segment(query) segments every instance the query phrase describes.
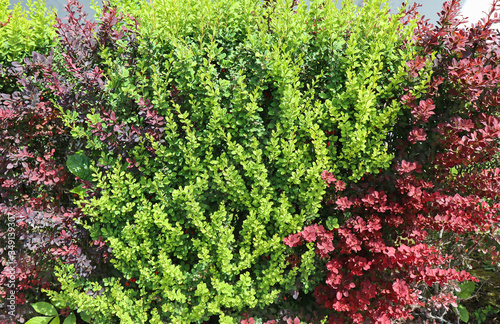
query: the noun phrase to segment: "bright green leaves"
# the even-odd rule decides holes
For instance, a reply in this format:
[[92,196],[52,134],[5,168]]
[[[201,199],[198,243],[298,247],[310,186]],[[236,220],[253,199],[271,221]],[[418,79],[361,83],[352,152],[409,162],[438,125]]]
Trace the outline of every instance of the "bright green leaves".
[[339,226],[338,219],[331,216],[327,218],[326,222],[326,226],[329,230],[333,230],[339,228]]
[[[345,67],[346,82],[342,92],[337,92],[332,101],[339,104],[344,112],[348,113],[340,124],[342,149],[340,156],[343,167],[352,170],[351,180],[356,180],[360,178],[366,173],[370,173],[380,168],[387,168],[393,156],[386,150],[386,146],[383,142],[390,131],[400,108],[391,98],[397,95],[394,85],[401,85],[405,80],[407,67],[405,63],[415,53],[410,40],[410,32],[413,25],[402,27],[397,18],[390,19],[386,6],[381,6],[379,1],[370,1],[358,12],[357,23],[353,25],[345,44],[345,52],[342,60]],[[403,41],[408,42],[404,50],[397,55],[393,54],[402,48]]]
[[[49,324],[47,323],[56,324],[60,324],[60,317],[56,309],[52,304],[45,302],[38,302],[31,305],[36,312],[46,316],[39,316],[31,318],[26,324]],[[72,312],[64,319],[63,324],[76,324],[76,315]]]
[[[3,23],[9,22],[4,26],[0,27],[0,63],[7,67],[13,61],[22,62],[24,57],[31,56],[33,51],[44,52],[52,45],[56,36],[54,25],[55,23],[55,16],[53,11],[48,11],[46,6],[45,1],[34,1],[29,3],[27,10],[19,3],[14,6],[13,10],[8,10],[9,1],[0,1],[0,22]],[[10,19],[7,18],[11,15]]]
[[[236,322],[234,316],[243,309],[268,306],[293,285],[299,271],[306,291],[312,291],[320,277],[314,249],[308,245],[300,266],[291,269],[287,260],[289,252],[282,239],[320,216],[326,185],[320,174],[327,169],[340,178],[357,180],[365,173],[387,167],[391,157],[384,143],[401,107],[391,99],[397,84],[403,83],[404,63],[412,51],[404,47],[409,35],[376,4],[357,11],[351,3],[340,12],[329,2],[321,6],[313,3],[309,12],[301,3],[296,14],[280,0],[264,10],[259,0],[179,1],[162,0],[151,3],[121,2],[122,6],[141,19],[141,31],[134,51],[124,45],[101,53],[107,81],[108,106],[116,118],[115,126],[96,111],[88,115],[89,125],[101,126],[109,132],[101,137],[87,130],[88,148],[103,167],[93,175],[94,194],[81,209],[90,219],[86,226],[94,239],[102,237],[113,251],[112,263],[125,278],[138,278],[133,287],[115,280],[101,297],[102,310],[111,322],[117,317],[124,322],[161,321],[178,323],[202,321],[213,315],[220,315],[221,321]],[[89,163],[82,154],[68,158],[69,171],[82,178]],[[76,303],[85,299],[72,282],[64,287],[74,292],[63,295]],[[107,149],[110,140],[120,139],[129,147],[119,153]],[[330,230],[338,227],[338,220],[331,217],[326,221]],[[162,124],[151,124],[153,114],[160,115]],[[134,128],[136,140],[123,141]],[[147,101],[152,105],[147,111],[141,104]],[[66,116],[70,125],[76,116]],[[94,316],[95,310],[84,308]]]
[[38,313],[48,316],[57,316],[58,314],[55,308],[52,304],[45,302],[37,302],[39,303],[32,304],[33,309]]
[[55,323],[59,324],[60,322],[59,318],[49,317],[34,317],[27,322],[27,324],[47,324],[52,321],[54,323]]

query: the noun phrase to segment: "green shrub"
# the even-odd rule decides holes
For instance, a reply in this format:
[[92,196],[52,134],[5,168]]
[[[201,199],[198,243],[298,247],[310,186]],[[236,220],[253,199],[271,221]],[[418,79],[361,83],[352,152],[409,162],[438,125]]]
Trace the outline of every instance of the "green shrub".
[[[243,310],[277,304],[294,288],[297,271],[314,273],[313,253],[305,253],[300,267],[294,267],[286,261],[290,251],[283,243],[283,238],[320,218],[325,212],[322,201],[326,186],[320,175],[326,168],[339,179],[356,181],[364,175],[388,167],[392,157],[384,143],[401,108],[395,100],[407,75],[406,63],[414,54],[411,38],[412,25],[402,25],[397,17],[389,15],[386,2],[370,1],[361,10],[349,2],[340,12],[333,3],[313,4],[309,10],[301,3],[295,12],[281,0],[263,7],[260,0],[196,0],[177,1],[163,0],[150,3],[119,2],[140,21],[140,34],[116,41],[116,48],[108,47],[101,52],[102,61],[99,66],[106,72],[109,103],[104,107],[93,107],[83,123],[79,111],[66,111],[64,119],[75,137],[87,140],[86,154],[93,160],[90,195],[79,202],[84,214],[89,217],[85,225],[94,239],[103,238],[112,249],[114,265],[124,276],[95,282],[76,277],[70,266],[62,266],[57,273],[62,286],[62,293],[48,292],[53,300],[64,301],[93,315],[99,323],[112,323],[119,319],[125,323],[181,323],[200,322],[216,315],[221,323],[233,323]],[[110,19],[110,10],[102,9],[101,20]]]
[[[54,44],[53,40],[56,35],[54,26],[55,22],[55,11],[48,12],[44,1],[33,1],[29,0],[27,3],[27,10],[23,9],[21,3],[16,4],[13,10],[9,10],[9,0],[0,0],[0,63],[4,68],[10,66],[13,61],[22,62],[25,57],[31,57],[33,50],[42,53],[47,53]],[[12,93],[15,87],[14,77],[10,75],[0,67],[0,92]]]

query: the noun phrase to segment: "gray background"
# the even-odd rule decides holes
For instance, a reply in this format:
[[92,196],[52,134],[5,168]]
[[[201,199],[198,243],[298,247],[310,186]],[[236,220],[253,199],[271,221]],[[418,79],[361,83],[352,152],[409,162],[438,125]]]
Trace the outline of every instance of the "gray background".
[[[463,14],[471,18],[471,22],[476,22],[478,18],[482,16],[481,14],[483,10],[488,10],[492,0],[462,0],[463,10]],[[422,4],[422,7],[418,11],[433,23],[438,19],[437,12],[441,10],[444,0],[418,0],[416,1],[409,1],[412,3],[416,2]],[[47,6],[55,8],[57,10],[59,17],[65,17],[64,5],[66,4],[66,0],[46,0]],[[89,18],[93,18],[94,12],[90,7],[91,0],[78,0],[84,5],[84,9],[89,13]],[[403,0],[390,0],[389,2],[395,11],[399,7],[400,7]],[[20,2],[24,4],[27,0],[11,0],[11,6]],[[359,5],[363,0],[354,0]],[[315,0],[304,0],[308,3]],[[339,6],[342,1],[343,0],[339,0]],[[102,0],[98,0],[99,3],[102,3]]]

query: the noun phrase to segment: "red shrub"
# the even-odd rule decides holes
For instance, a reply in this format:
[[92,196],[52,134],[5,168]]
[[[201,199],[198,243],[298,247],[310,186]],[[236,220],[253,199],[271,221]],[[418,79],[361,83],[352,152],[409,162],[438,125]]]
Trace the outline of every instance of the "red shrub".
[[477,280],[464,270],[465,242],[471,241],[498,261],[498,253],[494,252],[500,220],[500,203],[498,191],[500,187],[500,170],[494,159],[499,147],[500,127],[499,114],[500,52],[497,31],[491,29],[492,23],[499,22],[493,15],[500,7],[500,1],[494,1],[494,6],[485,19],[469,28],[464,28],[458,16],[459,0],[445,3],[437,26],[433,26],[424,21],[419,22],[415,38],[421,51],[420,58],[408,63],[410,79],[430,61],[433,74],[425,93],[411,89],[399,99],[407,108],[407,114],[399,119],[387,143],[395,153],[392,169],[376,175],[366,175],[360,183],[334,187],[329,184],[338,182],[333,175],[325,171],[323,175],[331,190],[325,200],[332,213],[340,219],[341,227],[331,232],[318,225],[308,226],[301,232],[285,239],[285,243],[292,247],[315,240],[318,255],[328,260],[326,282],[315,289],[316,302],[327,308],[338,311],[340,315],[330,317],[330,323],[343,323],[347,318],[350,323],[364,323],[368,319],[376,323],[391,323],[391,320],[411,318],[418,315],[427,321],[433,321],[443,317],[450,306],[457,306],[453,291],[458,281]]
[[[120,37],[112,27],[117,23],[116,9],[105,8],[101,24],[97,29],[97,24],[86,20],[81,6],[75,1],[69,1],[67,23],[58,20],[59,47],[47,57],[34,52],[31,58],[21,63],[13,62],[12,66],[3,70],[1,74],[17,80],[17,91],[11,94],[0,94],[0,247],[0,260],[3,267],[0,273],[0,300],[3,314],[15,315],[15,321],[22,321],[32,309],[27,302],[44,300],[39,288],[58,289],[59,285],[53,274],[58,260],[75,265],[79,274],[86,277],[108,275],[111,268],[106,262],[109,252],[100,239],[93,241],[79,223],[83,219],[80,211],[73,203],[73,193],[69,192],[79,183],[66,167],[66,158],[86,146],[84,141],[75,140],[61,118],[59,109],[76,111],[83,117],[89,112],[89,102],[99,106],[102,99],[104,86],[98,66],[100,45],[111,46]],[[7,306],[7,300],[14,292],[17,306],[14,313]],[[93,34],[97,30],[98,40]]]

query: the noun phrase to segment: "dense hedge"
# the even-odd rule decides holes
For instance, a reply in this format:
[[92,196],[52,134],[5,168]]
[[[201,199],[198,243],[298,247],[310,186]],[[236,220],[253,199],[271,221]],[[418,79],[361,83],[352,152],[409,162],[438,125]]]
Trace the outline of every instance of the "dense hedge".
[[[340,223],[337,227],[309,226],[302,231],[286,238],[286,244],[297,248],[297,254],[305,253],[301,243],[314,243],[318,259],[328,259],[325,283],[316,286],[315,295],[317,303],[339,312],[330,318],[332,323],[390,323],[395,321],[415,319],[427,323],[467,322],[473,309],[459,304],[477,294],[485,296],[481,290],[474,293],[475,287],[493,284],[484,276],[487,271],[493,276],[498,275],[499,260],[500,186],[500,165],[498,161],[500,129],[499,108],[500,63],[498,30],[492,27],[500,21],[495,14],[500,8],[500,2],[496,1],[484,19],[470,27],[465,27],[459,13],[459,1],[450,1],[444,5],[436,26],[420,20],[414,32],[418,47],[418,56],[408,62],[410,75],[417,76],[419,71],[431,67],[432,73],[425,88],[408,87],[398,100],[408,108],[394,127],[388,146],[397,153],[389,170],[367,176],[356,184],[341,187],[335,175],[325,172],[324,179],[331,185],[324,200],[329,201],[330,212]],[[492,293],[492,304],[496,306],[499,296]],[[323,241],[332,238],[334,243],[327,247]],[[488,305],[488,299],[476,301],[479,305]]]
[[0,64],[4,67],[0,69],[0,92],[6,92],[11,93],[16,89],[15,84],[15,78],[8,75],[4,69],[11,65],[13,61],[22,62],[24,58],[31,55],[33,51],[41,53],[46,53],[52,48],[54,39],[56,35],[53,25],[55,24],[55,12],[46,9],[45,1],[35,1],[27,3],[27,9],[23,9],[20,2],[14,6],[14,10],[9,9],[9,0],[0,0]]
[[[485,243],[498,249],[494,239],[498,229],[498,154],[498,40],[491,29],[498,0],[485,23],[461,32],[457,0],[446,4],[436,29],[418,18],[414,7],[406,8],[392,16],[386,1],[368,0],[361,9],[348,2],[339,10],[333,2],[313,2],[308,9],[304,3],[254,0],[113,1],[96,8],[98,22],[87,21],[78,2],[68,0],[66,20],[57,19],[53,30],[39,13],[34,24],[55,32],[57,37],[47,48],[43,36],[37,40],[40,54],[34,52],[20,64],[9,61],[26,57],[30,45],[5,56],[10,78],[0,101],[0,116],[4,137],[2,141],[0,218],[16,221],[16,258],[17,302],[52,301],[64,316],[76,309],[78,321],[92,317],[94,323],[202,323],[252,323],[258,321],[359,322],[370,321],[382,323],[419,316],[424,320],[457,320],[449,306],[464,317],[465,311],[456,304],[458,282],[477,279],[462,271],[469,265],[450,244],[467,248]],[[5,268],[0,277],[1,297],[6,299],[9,273]],[[2,225],[0,239],[7,241],[8,225]],[[26,306],[16,319],[28,318]],[[7,249],[2,251],[2,261],[10,260]],[[458,260],[450,264],[448,253]],[[458,189],[469,193],[460,197]]]
[[[79,202],[83,213],[90,217],[87,226],[93,238],[103,238],[113,250],[112,262],[124,278],[109,278],[103,285],[85,280],[71,280],[72,272],[60,272],[63,291],[56,299],[88,311],[103,322],[110,322],[116,317],[130,323],[152,321],[197,322],[219,314],[221,322],[232,323],[245,308],[267,308],[296,289],[295,274],[286,261],[288,253],[282,239],[320,217],[325,184],[321,176],[322,170],[329,169],[343,179],[358,180],[363,174],[387,167],[391,157],[383,140],[391,130],[401,105],[392,99],[400,93],[407,74],[406,62],[415,51],[410,41],[413,26],[403,26],[387,13],[388,8],[373,2],[359,10],[351,4],[338,11],[333,4],[313,5],[309,10],[301,3],[294,12],[288,4],[276,3],[263,6],[260,1],[164,1],[152,12],[146,2],[135,6],[141,28],[122,31],[128,40],[117,40],[112,51],[101,51],[102,67],[106,76],[107,106],[93,108],[83,124],[78,121],[79,110],[67,111],[63,119],[76,137],[87,140],[86,155],[100,159],[92,168],[90,195]],[[102,295],[94,298],[86,295],[86,290],[98,291],[105,287]],[[313,265],[302,262],[309,275],[317,271]],[[124,281],[134,278],[133,288],[124,286]]]
[[[62,37],[55,40],[56,31],[61,32],[63,26],[53,26],[55,19],[50,12],[45,16],[45,3],[34,3],[26,13],[18,5],[12,12],[7,10],[8,2],[2,2],[1,17],[9,17],[0,28],[0,42],[6,46],[0,53],[4,60],[0,69],[3,91],[8,92],[0,96],[0,258],[2,266],[0,276],[0,297],[1,303],[0,322],[8,324],[10,320],[23,323],[33,312],[30,302],[48,300],[41,289],[59,289],[60,285],[55,277],[54,268],[57,260],[75,264],[79,274],[87,276],[109,271],[105,262],[106,248],[98,241],[91,241],[88,232],[75,224],[75,220],[82,216],[74,204],[74,193],[70,192],[77,184],[66,166],[67,156],[81,148],[82,144],[72,139],[69,128],[64,126],[56,102],[62,96],[51,91],[51,77],[43,74],[49,69],[56,74],[60,72],[66,75],[67,67],[53,61],[61,61],[60,46],[68,41]],[[74,95],[72,89],[68,86],[68,94]],[[41,53],[49,53],[55,52],[44,57]]]

